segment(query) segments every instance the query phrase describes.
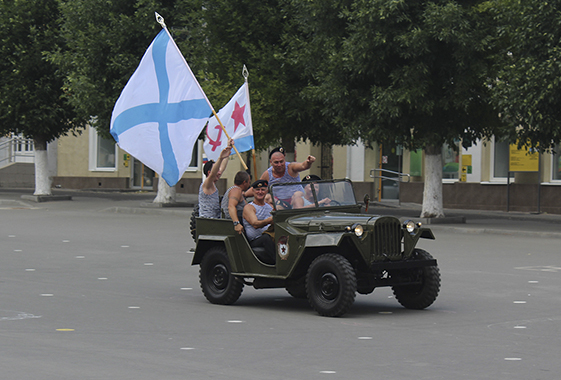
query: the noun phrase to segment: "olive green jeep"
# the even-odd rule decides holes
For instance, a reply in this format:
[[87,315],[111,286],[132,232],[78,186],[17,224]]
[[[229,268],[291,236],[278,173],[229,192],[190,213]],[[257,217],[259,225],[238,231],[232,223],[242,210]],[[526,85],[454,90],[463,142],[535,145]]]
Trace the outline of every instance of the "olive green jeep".
[[420,238],[435,239],[431,230],[411,221],[401,222],[397,217],[362,214],[362,205],[356,202],[351,180],[330,180],[299,183],[273,185],[269,188],[273,199],[280,186],[299,186],[302,194],[309,197],[304,208],[293,209],[287,204],[276,206],[273,212],[276,265],[268,265],[259,260],[262,248],[251,248],[245,235],[236,233],[231,219],[219,219],[196,218],[196,247],[192,261],[192,265],[200,265],[200,285],[206,300],[216,304],[233,304],[241,295],[244,285],[250,285],[257,289],[284,288],[295,298],[307,298],[313,309],[323,316],[340,316],[347,312],[354,302],[356,293],[371,294],[376,287],[391,286],[396,299],[403,306],[410,309],[424,309],[431,305],[437,297],[440,286],[440,276],[436,260],[426,251],[415,247]]

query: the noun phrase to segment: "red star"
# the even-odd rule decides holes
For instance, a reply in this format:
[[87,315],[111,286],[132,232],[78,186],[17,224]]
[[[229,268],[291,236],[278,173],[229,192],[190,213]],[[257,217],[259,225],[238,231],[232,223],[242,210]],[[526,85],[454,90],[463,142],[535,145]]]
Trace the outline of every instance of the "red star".
[[240,123],[245,126],[245,121],[243,116],[245,108],[245,105],[241,108],[236,100],[235,107],[235,108],[231,116],[232,120],[233,118],[235,123],[234,128],[234,133],[235,133]]

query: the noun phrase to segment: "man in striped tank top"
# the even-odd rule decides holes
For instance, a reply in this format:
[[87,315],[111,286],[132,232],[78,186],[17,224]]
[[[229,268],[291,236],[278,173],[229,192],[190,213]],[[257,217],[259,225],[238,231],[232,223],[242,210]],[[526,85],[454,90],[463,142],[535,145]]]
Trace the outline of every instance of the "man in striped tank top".
[[199,202],[199,216],[209,218],[221,218],[221,211],[218,190],[215,183],[220,179],[223,172],[225,171],[232,148],[234,144],[234,140],[230,139],[226,148],[223,149],[216,163],[211,160],[205,163],[203,167],[203,172],[206,178],[201,184],[199,188],[198,200]]
[[[310,155],[302,162],[285,162],[285,150],[281,146],[272,150],[269,155],[269,159],[271,165],[268,169],[264,171],[260,178],[262,180],[266,180],[271,185],[278,183],[301,182],[299,173],[306,170],[310,169],[316,158]],[[280,187],[275,193],[275,202],[277,209],[288,208],[299,208],[303,207],[303,203],[302,199],[303,193],[303,187],[298,185]],[[249,197],[253,195],[252,188],[245,192],[245,196]]]
[[266,255],[262,257],[258,257],[262,262],[271,265],[275,265],[275,248],[274,241],[271,235],[266,232],[273,222],[273,218],[271,212],[273,209],[271,205],[265,202],[265,198],[268,193],[268,181],[264,180],[258,180],[252,184],[254,200],[245,206],[243,212],[243,218],[244,228],[251,247],[265,247]]

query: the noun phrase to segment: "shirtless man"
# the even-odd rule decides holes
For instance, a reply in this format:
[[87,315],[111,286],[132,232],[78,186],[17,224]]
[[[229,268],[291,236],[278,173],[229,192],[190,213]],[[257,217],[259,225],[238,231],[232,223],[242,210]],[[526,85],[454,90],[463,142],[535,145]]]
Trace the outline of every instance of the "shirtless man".
[[[301,162],[294,162],[290,163],[285,161],[285,150],[281,147],[272,150],[269,156],[271,166],[263,173],[260,179],[268,181],[270,186],[276,183],[301,182],[299,174],[301,172],[310,169],[313,163],[317,159],[313,156],[309,155],[305,161]],[[303,190],[301,186],[298,185],[294,186],[284,186],[275,192],[275,202],[296,208],[303,207],[303,203],[302,194]],[[253,195],[252,188],[244,195],[249,196]]]

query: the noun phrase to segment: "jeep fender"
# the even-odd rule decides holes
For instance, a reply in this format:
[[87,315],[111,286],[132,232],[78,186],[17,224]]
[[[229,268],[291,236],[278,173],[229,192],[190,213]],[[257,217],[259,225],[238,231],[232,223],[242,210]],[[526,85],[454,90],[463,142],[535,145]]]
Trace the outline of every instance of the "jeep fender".
[[210,248],[214,246],[219,245],[225,246],[229,236],[219,235],[199,235],[195,252],[192,261],[192,265],[196,265],[200,264],[203,256]]

